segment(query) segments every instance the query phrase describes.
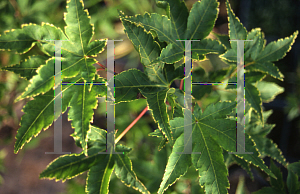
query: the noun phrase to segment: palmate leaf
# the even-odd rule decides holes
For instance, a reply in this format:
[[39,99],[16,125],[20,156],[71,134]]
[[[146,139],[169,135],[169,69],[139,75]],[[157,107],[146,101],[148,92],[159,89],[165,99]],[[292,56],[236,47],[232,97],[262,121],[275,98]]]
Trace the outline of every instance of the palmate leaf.
[[[116,174],[126,185],[137,189],[143,193],[149,193],[146,188],[137,178],[132,168],[131,160],[128,158],[127,153],[132,149],[125,146],[119,145],[116,146],[116,152],[123,152],[123,154],[98,154],[101,152],[106,152],[106,147],[105,143],[101,138],[94,141],[89,141],[90,148],[88,150],[88,155],[86,156],[84,152],[77,154],[70,154],[59,157],[49,164],[47,168],[40,174],[40,178],[52,179],[65,181],[65,180],[73,178],[79,175],[88,170],[89,170],[86,183],[86,192],[92,194],[108,194],[108,190],[110,178],[112,173],[114,169]],[[106,133],[105,130],[100,129],[96,127],[92,126],[94,132],[102,135]]]
[[[21,125],[16,136],[16,140],[14,152],[16,153],[23,147],[25,143],[30,141],[33,136],[36,137],[42,130],[42,129],[46,130],[51,124],[51,123],[57,119],[59,115],[54,118],[53,109],[54,111],[54,100],[61,98],[61,94],[54,94],[53,89],[45,94],[34,97],[34,100],[28,102],[23,110],[25,114],[22,117],[21,121]],[[81,147],[86,148],[86,139],[87,133],[89,129],[89,122],[91,121],[93,114],[93,107],[96,107],[96,97],[95,88],[99,85],[93,85],[91,92],[88,92],[88,86],[84,85],[77,86],[79,85],[69,84],[71,85],[62,85],[62,114],[66,111],[68,106],[70,106],[70,102],[76,106],[70,108],[70,115],[69,120],[80,116],[80,120],[75,120],[75,123],[71,126],[76,126],[74,138],[80,140],[84,146]],[[73,82],[79,82],[81,79],[79,75],[77,77],[73,78],[66,79],[66,81]],[[90,107],[87,109],[83,108]]]
[[[26,143],[30,141],[32,137],[36,137],[43,129],[45,130],[51,125],[53,121],[57,119],[59,115],[56,115],[56,118],[54,118],[53,109],[54,111],[54,100],[61,98],[61,94],[56,94],[54,97],[54,91],[50,90],[49,92],[36,96],[33,100],[28,102],[23,109],[24,114],[21,119],[21,126],[18,131],[16,136],[16,140],[14,148],[14,152],[17,153],[24,145]],[[70,91],[74,85],[63,85],[62,92],[63,92],[62,101],[62,115],[66,111],[70,101],[74,93]],[[79,79],[73,78],[73,80],[79,81]]]
[[[236,152],[236,146],[241,147],[238,149],[244,149],[243,145],[237,144],[236,143],[236,129],[232,127],[230,127],[232,128],[221,126],[225,124],[221,122],[216,122],[210,126],[205,126],[201,127],[208,130],[209,128],[209,131],[213,139],[220,144],[221,147],[227,151],[232,152]],[[270,176],[275,177],[273,173],[266,167],[262,159],[258,157],[260,156],[260,154],[257,149],[254,143],[249,134],[245,133],[245,152],[251,152],[254,154],[235,154],[235,155],[249,163],[259,167],[260,169],[264,171]],[[230,121],[225,121],[232,124],[233,124],[231,119]],[[235,125],[235,120],[234,123]]]
[[88,57],[93,56],[103,51],[107,41],[95,41],[90,44],[93,34],[93,27],[90,23],[90,18],[87,11],[83,9],[83,5],[82,1],[76,0],[67,1],[67,12],[65,15],[65,20],[67,25],[65,30],[66,34],[63,33],[61,29],[57,28],[52,25],[42,23],[42,25],[28,24],[22,25],[22,29],[13,30],[0,37],[0,43],[1,41],[0,49],[7,50],[15,50],[20,53],[26,52],[36,44],[38,44],[42,51],[48,55],[53,57],[48,60],[45,65],[40,67],[37,71],[38,74],[33,77],[30,81],[31,84],[27,87],[25,92],[18,98],[18,100],[42,94],[50,90],[54,84],[54,77],[53,70],[55,57],[54,59],[55,44],[52,40],[63,40],[61,48],[62,58],[61,57],[62,65],[62,78],[73,77],[80,73],[86,82],[93,82],[96,70],[93,65],[97,60]]
[[[298,31],[289,37],[282,39],[277,40],[270,43],[266,46],[266,40],[264,39],[264,35],[259,28],[252,29],[249,33],[233,12],[228,1],[226,1],[227,10],[229,21],[229,34],[230,40],[253,40],[251,41],[245,41],[245,52],[244,59],[246,67],[246,70],[257,71],[263,72],[268,74],[277,79],[282,80],[283,76],[279,70],[272,62],[282,59],[291,48],[297,36]],[[228,61],[235,62],[237,61],[237,41],[230,41],[231,47],[226,53],[221,56],[224,59]]]
[[[220,103],[222,102],[216,104],[216,106],[208,106],[200,119],[201,115],[197,107],[194,108],[192,132],[193,138],[193,152],[201,152],[201,154],[182,154],[182,155],[174,153],[181,149],[182,151],[183,135],[176,139],[171,155],[169,159],[165,174],[160,188],[162,191],[175,182],[180,176],[184,175],[190,164],[187,161],[185,169],[182,165],[181,160],[188,161],[186,158],[187,155],[191,158],[192,163],[199,172],[200,179],[199,180],[200,185],[205,187],[206,193],[227,193],[227,188],[230,186],[227,178],[228,173],[224,161],[221,147],[217,144],[219,143],[212,138],[209,131],[212,130],[207,126],[214,126],[216,122],[222,122],[223,127],[229,128],[227,127],[235,128],[235,122],[225,119],[227,114],[231,112],[235,105],[235,103]],[[183,133],[184,127],[184,118],[176,118],[176,121],[170,122],[172,129],[178,132],[177,134]],[[175,168],[177,165],[181,168]],[[164,184],[168,183],[168,185]]]
[[[30,97],[35,97],[33,102],[28,104],[24,109],[24,115],[21,122],[21,126],[16,137],[15,152],[18,152],[19,149],[34,136],[38,135],[42,128],[47,129],[51,123],[55,120],[53,116],[53,107],[54,99],[58,99],[58,95],[54,96],[52,89],[54,85],[54,68],[55,60],[59,60],[54,57],[55,46],[54,42],[49,40],[63,40],[61,48],[62,58],[61,56],[62,66],[61,77],[64,82],[103,82],[104,80],[95,74],[96,71],[93,65],[96,61],[88,56],[94,56],[103,51],[107,41],[98,41],[90,42],[93,35],[93,27],[90,23],[90,18],[87,11],[83,9],[83,5],[82,1],[76,0],[67,1],[67,12],[65,16],[66,26],[66,35],[59,29],[50,24],[34,25],[36,24],[23,25],[22,29],[14,30],[5,33],[5,35],[0,37],[0,49],[8,50],[13,49],[20,53],[27,52],[34,44],[38,44],[42,51],[50,57],[36,56],[30,57],[25,61],[16,66],[21,70],[33,68],[37,70],[20,72],[20,75],[30,79],[30,83],[23,94],[18,99]],[[70,109],[69,119],[73,120],[72,125],[75,129],[74,138],[80,141],[85,152],[87,147],[86,139],[90,121],[92,122],[93,110],[96,106],[96,97],[106,95],[106,86],[102,85],[91,85],[77,85],[71,84],[62,86],[63,113],[69,105]],[[6,69],[19,73],[19,71],[13,66],[11,67],[6,67]],[[34,109],[34,103],[42,105]]]
[[[249,32],[245,29],[243,25],[235,15],[232,10],[228,1],[226,1],[227,10],[229,21],[229,36],[230,40],[253,40],[244,42],[245,48],[244,60],[245,62],[245,69],[248,70],[248,73],[255,72],[261,72],[272,76],[278,79],[283,80],[283,76],[279,69],[271,62],[277,61],[285,56],[287,52],[291,49],[291,45],[293,44],[298,32],[296,31],[293,35],[282,40],[283,39],[269,43],[266,47],[266,40],[264,39],[264,35],[259,28],[254,29]],[[281,92],[280,88],[276,88],[277,92],[272,93],[259,90],[265,94],[260,93],[256,86],[251,85],[247,79],[245,81],[246,83],[245,88],[246,92],[245,97],[248,102],[259,115],[263,124],[262,108],[261,107],[262,100],[267,102],[273,99],[277,94]],[[237,62],[237,41],[230,41],[231,49],[230,49],[220,57],[227,61],[232,62]],[[258,83],[258,87],[262,87],[262,83]]]
[[[122,20],[134,22],[143,26],[147,32],[153,31],[157,34],[159,41],[168,43],[167,47],[163,48],[158,59],[160,61],[171,64],[178,61],[183,58],[185,49],[184,42],[175,40],[184,40],[188,39],[193,40],[205,39],[212,29],[218,13],[218,2],[214,0],[203,0],[194,4],[188,16],[187,7],[186,9],[185,3],[180,0],[176,0],[174,1],[159,1],[158,3],[166,9],[169,18],[155,13],[151,14],[147,13],[143,15],[137,15],[133,17],[122,16]],[[193,58],[199,60],[204,58],[203,54],[214,53],[222,53],[225,51],[223,45],[217,40],[206,40],[202,43],[195,42],[192,46]]]
[[[227,178],[228,174],[227,169],[223,161],[224,161],[221,147],[219,142],[212,138],[214,134],[209,132],[212,130],[217,130],[221,128],[227,131],[232,130],[234,121],[233,123],[229,120],[225,120],[227,114],[231,112],[233,108],[236,104],[231,102],[221,102],[214,105],[207,107],[203,114],[197,104],[194,108],[193,129],[193,141],[194,142],[193,152],[201,152],[201,154],[192,154],[192,162],[195,167],[199,172],[200,179],[199,180],[200,185],[205,186],[206,193],[227,193],[227,188],[229,187],[229,183]],[[224,143],[229,140],[223,139]],[[222,127],[220,127],[220,123],[222,123]]]
[[[193,152],[201,152],[201,154],[191,154],[192,163],[199,172],[200,179],[199,180],[200,185],[204,186],[207,193],[227,193],[227,189],[229,185],[227,177],[228,173],[224,161],[222,148],[230,152],[236,152],[236,122],[233,120],[226,119],[226,115],[228,115],[237,104],[234,102],[220,102],[216,104],[208,106],[203,113],[197,105],[194,107],[193,122]],[[173,183],[181,176],[185,174],[185,171],[183,167],[179,168],[174,168],[174,166],[181,166],[180,155],[176,157],[171,155],[169,159],[165,174],[160,188],[162,192]],[[253,154],[237,154],[235,155],[249,164],[253,164],[265,171],[269,175],[274,177],[274,174],[265,166],[263,161],[259,158],[259,154],[253,142],[248,134],[245,134],[245,138],[246,152],[253,152]],[[177,118],[170,122],[174,136],[174,139],[184,131],[184,118]],[[183,141],[178,137],[175,142],[172,153],[179,148],[175,145],[179,145],[179,141]],[[174,159],[178,162],[176,165]],[[156,136],[160,136],[158,133]],[[237,145],[241,147],[243,145]]]

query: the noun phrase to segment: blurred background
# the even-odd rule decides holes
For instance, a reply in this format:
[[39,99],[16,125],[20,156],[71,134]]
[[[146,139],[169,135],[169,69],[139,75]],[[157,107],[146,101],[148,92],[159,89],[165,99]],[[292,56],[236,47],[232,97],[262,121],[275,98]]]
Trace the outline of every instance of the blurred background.
[[[49,163],[60,155],[49,155],[44,153],[53,151],[53,126],[41,133],[29,143],[17,154],[13,153],[15,138],[23,112],[22,108],[29,99],[14,103],[14,99],[23,92],[29,82],[10,72],[0,71],[0,193],[7,194],[57,194],[80,194],[84,192],[86,173],[63,183],[52,180],[39,180],[39,173],[43,171]],[[277,96],[273,102],[263,104],[265,110],[274,110],[267,123],[277,124],[269,136],[278,145],[289,163],[300,160],[300,97],[300,62],[299,58],[300,48],[300,42],[298,37],[291,50],[284,59],[275,63],[286,77],[283,82],[275,80],[277,84],[285,88],[285,92]],[[115,72],[118,73],[126,69],[135,68],[143,70],[138,53],[134,49],[124,32],[123,27],[118,17],[118,9],[123,11],[127,15],[143,14],[144,12],[165,14],[164,10],[157,7],[154,0],[84,0],[85,6],[88,10],[95,28],[94,40],[105,38],[118,40],[123,38],[123,42],[115,42]],[[230,0],[231,7],[249,32],[252,28],[261,27],[268,42],[289,36],[294,32],[300,29],[300,0]],[[159,152],[157,149],[159,142],[156,138],[148,136],[147,134],[158,128],[148,111],[129,132],[122,138],[121,143],[133,148],[133,150],[129,155],[133,163],[133,167],[137,175],[150,191],[154,193],[159,187],[167,161],[167,156],[171,150],[168,146]],[[63,12],[65,12],[66,1],[62,0],[0,0],[0,34],[7,30],[20,28],[21,24],[48,22],[63,29],[65,25],[63,18]],[[255,191],[264,186],[268,186],[268,183],[260,173],[254,169],[255,181],[253,183],[243,170],[234,164],[229,169],[230,193],[237,193],[236,188],[240,185],[244,185],[249,192]],[[133,102],[116,104],[116,128],[119,134],[133,121],[146,106],[146,101],[142,98]],[[166,194],[189,193],[199,194],[203,192],[198,184],[197,175],[194,169],[190,169],[187,174],[168,190]],[[75,153],[82,152],[75,145],[74,140],[70,136],[73,132],[66,112],[63,116],[63,151]],[[29,56],[40,52],[36,46],[24,55],[17,55],[12,52],[0,52],[0,67],[15,64]],[[228,34],[228,24],[226,9],[224,0],[219,0],[220,4],[219,16],[213,31],[222,34]],[[134,194],[139,192],[125,186],[113,173],[110,184],[110,194]],[[95,111],[93,125],[106,129],[106,121],[105,114],[106,110],[105,99],[99,98],[99,107]],[[106,65],[106,50],[97,59],[101,64]],[[203,103],[219,100],[212,96],[204,96]],[[196,0],[186,0],[186,4],[189,10]],[[177,80],[172,87],[180,87]],[[105,77],[105,72],[99,71],[100,76]],[[287,172],[282,168],[284,180]],[[265,158],[266,164],[269,165],[269,159]],[[275,81],[268,77],[268,81]],[[155,163],[160,165],[154,167]]]

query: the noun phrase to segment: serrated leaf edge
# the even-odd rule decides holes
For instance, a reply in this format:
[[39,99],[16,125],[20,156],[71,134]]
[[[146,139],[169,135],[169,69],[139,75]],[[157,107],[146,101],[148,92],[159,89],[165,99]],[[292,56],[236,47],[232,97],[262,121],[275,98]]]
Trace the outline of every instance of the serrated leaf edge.
[[[148,110],[150,110],[152,114],[151,114],[153,119],[155,123],[158,123],[158,121],[156,121],[153,115],[154,115],[152,108],[151,110],[149,104],[148,105],[148,100],[147,102]],[[172,143],[174,143],[173,137],[172,135],[173,133],[171,129],[171,126],[169,125],[170,127],[171,142],[169,139],[168,141]],[[166,133],[162,131],[161,127],[158,125],[159,130],[161,131],[164,136],[164,137],[168,139]],[[169,117],[167,113],[167,123],[169,124]],[[164,103],[165,102],[167,97],[167,92],[166,95],[164,99]],[[167,111],[167,105],[166,107],[166,113]]]
[[[122,183],[128,187],[134,188],[133,189],[141,192],[142,193],[150,194],[150,193],[145,186],[138,178],[133,170],[132,165],[133,167],[132,162],[126,154],[125,157],[128,157],[129,161],[131,165],[131,169],[126,171],[130,172],[131,170],[132,174],[132,176],[133,174],[135,178],[136,176],[136,181],[138,181],[141,185],[145,187],[148,192],[146,193],[147,192],[142,192],[141,190],[136,187],[132,185],[128,185],[122,180],[117,176],[116,171],[115,173],[118,178],[119,178]],[[120,154],[116,154],[117,157],[119,157],[119,159],[123,162],[122,158],[118,155]],[[126,167],[126,165],[124,165],[122,166]]]
[[[7,68],[11,68],[21,64],[22,63],[26,62],[32,58],[32,57],[41,56],[43,55],[30,55],[32,56],[28,56],[28,58],[23,59],[25,60],[18,61],[20,62],[9,66],[7,66],[0,68],[2,71],[10,72],[12,71],[5,69]],[[16,75],[20,78],[22,78],[29,81],[29,80],[19,74]],[[31,69],[36,69],[36,70],[39,68],[33,68]]]
[[[14,148],[14,152],[16,155],[19,151],[20,150],[24,147],[25,144],[30,142],[32,138],[31,136],[27,141],[16,150],[15,145]],[[45,131],[51,126],[53,125],[51,124],[47,126],[44,128],[44,132]],[[39,132],[35,135],[32,137],[37,137],[43,129],[41,129],[40,132]],[[26,106],[24,106],[21,111],[25,113],[26,114],[24,111],[24,107]],[[55,122],[58,118],[56,120],[55,117],[53,122]],[[54,97],[52,101],[49,103],[53,103],[51,102],[56,98]],[[23,118],[22,116],[21,119],[20,124]],[[67,88],[62,91],[62,92],[66,90]],[[61,113],[64,114],[64,112]],[[15,138],[16,140],[16,135]],[[69,87],[71,87],[70,85]],[[57,95],[59,95],[58,93]]]
[[[71,177],[63,179],[56,179],[56,177],[42,177],[41,175],[44,171],[40,174],[39,178],[42,179],[55,180],[55,182],[62,181],[63,183],[67,180],[71,179],[80,175],[86,172],[86,171],[80,173]],[[48,164],[45,170],[48,169],[49,166],[59,159],[62,158],[69,156],[78,156],[82,154],[83,153],[75,153],[73,154],[68,154],[58,157]],[[97,152],[96,154],[94,154],[91,156],[88,157],[93,157],[94,156],[99,154]],[[99,152],[104,151],[105,151],[106,148],[104,148],[104,149]],[[87,156],[82,160],[84,160],[88,158]]]

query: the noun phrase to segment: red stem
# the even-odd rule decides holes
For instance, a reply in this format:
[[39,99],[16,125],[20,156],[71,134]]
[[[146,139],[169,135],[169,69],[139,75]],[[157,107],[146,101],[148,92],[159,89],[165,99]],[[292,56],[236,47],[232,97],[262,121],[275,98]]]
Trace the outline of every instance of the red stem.
[[178,89],[182,90],[183,86],[183,78],[180,83],[180,88]]
[[104,69],[106,69],[106,67],[102,65],[102,64],[97,61],[96,63]]
[[140,114],[127,128],[119,135],[115,141],[115,145],[130,129],[137,123],[137,122],[146,112],[148,110],[148,106],[145,107],[145,108]]

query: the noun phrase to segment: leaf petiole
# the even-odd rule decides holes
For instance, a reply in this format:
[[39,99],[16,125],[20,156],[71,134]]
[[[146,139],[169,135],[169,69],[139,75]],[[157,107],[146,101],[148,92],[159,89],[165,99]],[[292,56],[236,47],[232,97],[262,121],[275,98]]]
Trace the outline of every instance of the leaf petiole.
[[144,109],[139,115],[126,129],[116,138],[115,143],[116,145],[120,139],[132,128],[143,115],[147,112],[148,108],[148,107],[147,105]]

